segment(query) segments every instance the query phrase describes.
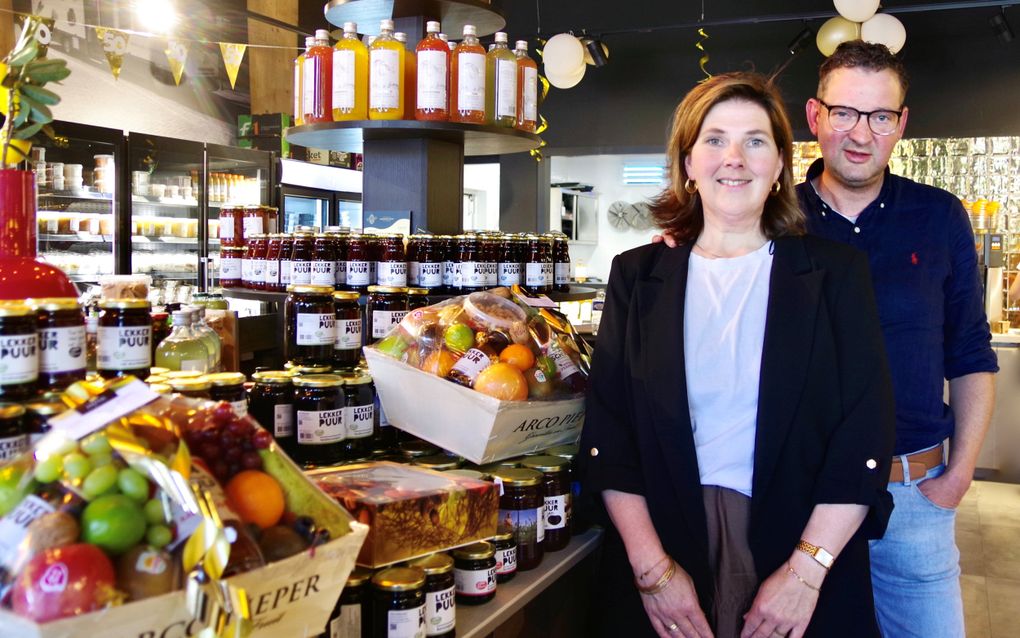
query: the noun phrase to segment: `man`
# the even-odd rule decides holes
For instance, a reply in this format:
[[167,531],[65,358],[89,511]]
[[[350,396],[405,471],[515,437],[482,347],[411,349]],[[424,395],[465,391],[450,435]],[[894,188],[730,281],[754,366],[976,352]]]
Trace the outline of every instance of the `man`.
[[[965,635],[959,576],[959,554],[955,542],[955,510],[970,484],[992,411],[997,363],[983,306],[983,293],[968,215],[954,195],[889,173],[889,157],[903,134],[909,113],[904,103],[908,82],[903,64],[884,46],[855,41],[842,44],[820,67],[817,94],[806,103],[807,120],[824,156],[810,167],[806,181],[796,188],[810,233],[853,245],[868,254],[896,399],[897,435],[889,489],[896,505],[883,539],[871,542],[872,580],[880,629],[888,637],[960,638]],[[943,403],[943,379],[949,379],[949,406]]]

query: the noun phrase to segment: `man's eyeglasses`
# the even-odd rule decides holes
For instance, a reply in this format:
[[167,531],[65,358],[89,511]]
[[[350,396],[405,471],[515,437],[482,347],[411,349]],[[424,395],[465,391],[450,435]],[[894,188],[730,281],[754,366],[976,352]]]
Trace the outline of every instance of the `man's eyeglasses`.
[[837,132],[847,132],[853,129],[858,123],[861,116],[866,116],[870,130],[876,135],[885,136],[895,133],[903,111],[879,110],[868,112],[860,111],[851,107],[827,104],[820,99],[816,97],[817,101],[828,110],[828,118],[830,126]]

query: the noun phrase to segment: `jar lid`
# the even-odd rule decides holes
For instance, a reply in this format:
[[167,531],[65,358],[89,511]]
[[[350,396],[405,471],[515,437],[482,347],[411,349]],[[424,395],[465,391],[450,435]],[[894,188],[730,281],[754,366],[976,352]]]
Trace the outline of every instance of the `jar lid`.
[[493,476],[500,479],[506,485],[518,487],[536,486],[540,484],[543,478],[542,474],[534,469],[497,469],[492,472]]
[[562,457],[545,455],[543,456],[535,456],[525,458],[522,463],[523,467],[545,473],[565,472],[569,467],[569,460]]
[[166,383],[168,379],[162,375],[151,375],[143,380],[148,384]]
[[168,383],[175,392],[196,392],[209,390],[212,384],[207,380],[203,378],[182,378],[180,379],[169,379]]
[[366,374],[356,374],[352,375],[342,375],[346,385],[364,385],[371,384],[373,380],[372,377]]
[[291,362],[287,362],[284,366],[286,372],[294,376],[318,374],[331,374],[333,370],[331,365],[312,365],[306,366],[295,364]]
[[368,582],[371,579],[373,572],[368,569],[356,566],[348,577],[346,584],[347,587],[353,587],[362,586]]
[[484,541],[479,542],[452,550],[452,553],[455,559],[463,559],[472,560],[485,559],[493,557],[495,553],[495,549],[491,543]]
[[492,475],[496,471],[508,469],[516,469],[521,467],[519,458],[516,457],[511,459],[507,459],[502,461],[476,466],[475,469],[484,473]]
[[148,386],[150,390],[158,394],[163,395],[171,394],[173,392],[173,388],[170,385],[162,383],[154,384]]
[[293,378],[293,384],[298,387],[310,387],[314,388],[329,387],[341,387],[344,383],[344,379],[338,375],[328,374],[312,374]]
[[160,375],[168,380],[189,379],[194,379],[203,376],[201,372],[195,371],[168,371]]
[[455,469],[460,465],[458,458],[449,456],[445,454],[437,454],[433,455],[417,457],[412,460],[412,464],[418,466],[438,471],[443,471]]
[[409,288],[403,287],[399,287],[375,285],[370,285],[367,289],[369,293],[398,294],[407,294]]
[[153,366],[154,367],[150,367],[150,375],[164,375],[167,373],[171,372],[170,368]]
[[257,383],[261,383],[273,385],[292,385],[294,376],[290,371],[264,371],[253,374],[252,379]]
[[0,304],[0,317],[15,317],[26,316],[34,314],[34,310],[22,301],[2,301]]
[[330,238],[328,234],[320,232],[318,233],[314,233],[314,237],[317,239],[326,239]]
[[291,285],[286,288],[287,292],[291,292],[299,294],[314,294],[331,295],[334,291],[333,286],[302,284],[298,284],[296,285]]
[[513,541],[515,537],[512,531],[505,531],[503,532],[498,532],[488,540],[492,541],[499,542]]
[[220,249],[222,254],[224,252],[231,253],[242,253],[246,249],[243,247],[223,247]]
[[360,298],[360,294],[355,291],[336,291],[333,293],[333,297],[335,300],[346,301],[356,301]]
[[491,477],[481,472],[475,470],[459,468],[460,469],[453,469],[447,470],[443,473],[478,480],[491,480]]
[[205,377],[213,386],[218,387],[241,385],[243,385],[246,380],[245,375],[239,372],[225,372],[221,373],[210,374]]
[[15,419],[23,417],[26,411],[25,407],[18,404],[8,403],[0,404],[0,420],[4,420]]
[[413,287],[411,288],[407,288],[407,295],[416,295],[426,296],[431,292],[426,288],[417,288]]
[[144,309],[148,310],[151,306],[147,299],[103,299],[99,301],[99,307],[103,309]]
[[78,302],[77,298],[69,297],[65,298],[34,298],[26,299],[26,303],[30,305],[37,310],[55,311],[70,310],[81,310],[81,306]]
[[441,449],[427,442],[418,440],[420,441],[406,441],[398,443],[398,447],[401,454],[406,458],[412,459],[437,454]]
[[454,561],[449,555],[442,553],[437,553],[407,562],[409,566],[419,568],[423,570],[426,576],[433,576],[451,572],[454,566]]
[[413,567],[395,567],[381,570],[372,577],[372,584],[380,590],[396,592],[401,591],[409,591],[422,588],[425,582],[425,573],[422,569]]
[[37,401],[24,404],[25,410],[41,416],[48,417],[65,412],[69,409],[67,405],[61,401]]
[[551,447],[546,450],[541,454],[552,456],[556,456],[572,460],[578,454],[579,448],[576,444],[567,444]]

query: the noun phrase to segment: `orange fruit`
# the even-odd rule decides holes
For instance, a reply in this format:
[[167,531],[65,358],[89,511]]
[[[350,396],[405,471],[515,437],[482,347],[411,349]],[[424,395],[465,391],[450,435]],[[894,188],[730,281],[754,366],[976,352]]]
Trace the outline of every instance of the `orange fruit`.
[[530,348],[524,345],[515,343],[505,347],[499,355],[500,361],[511,365],[523,372],[534,366],[535,358]]
[[285,500],[283,490],[277,481],[270,475],[258,470],[245,470],[234,476],[227,484],[225,490],[230,506],[243,522],[252,523],[263,529],[276,525],[285,511]]
[[516,401],[528,399],[528,384],[522,372],[517,368],[509,363],[497,362],[484,369],[478,376],[473,386],[475,390],[498,399]]
[[422,365],[421,369],[434,375],[445,378],[457,361],[457,357],[448,350],[435,350],[426,357]]

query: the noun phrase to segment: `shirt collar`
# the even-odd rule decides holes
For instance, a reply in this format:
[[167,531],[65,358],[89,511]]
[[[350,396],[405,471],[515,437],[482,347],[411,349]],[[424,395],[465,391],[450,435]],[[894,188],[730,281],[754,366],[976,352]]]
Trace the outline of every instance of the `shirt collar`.
[[[894,199],[897,186],[896,181],[896,176],[892,175],[888,164],[884,170],[883,184],[878,197],[867,206],[856,219],[858,224],[876,211],[884,209]],[[814,179],[820,176],[824,169],[824,160],[820,158],[812,163],[805,176],[806,190],[809,198],[814,201],[816,206],[824,206],[828,209],[837,212],[826,202],[822,198],[815,188],[813,183]]]

